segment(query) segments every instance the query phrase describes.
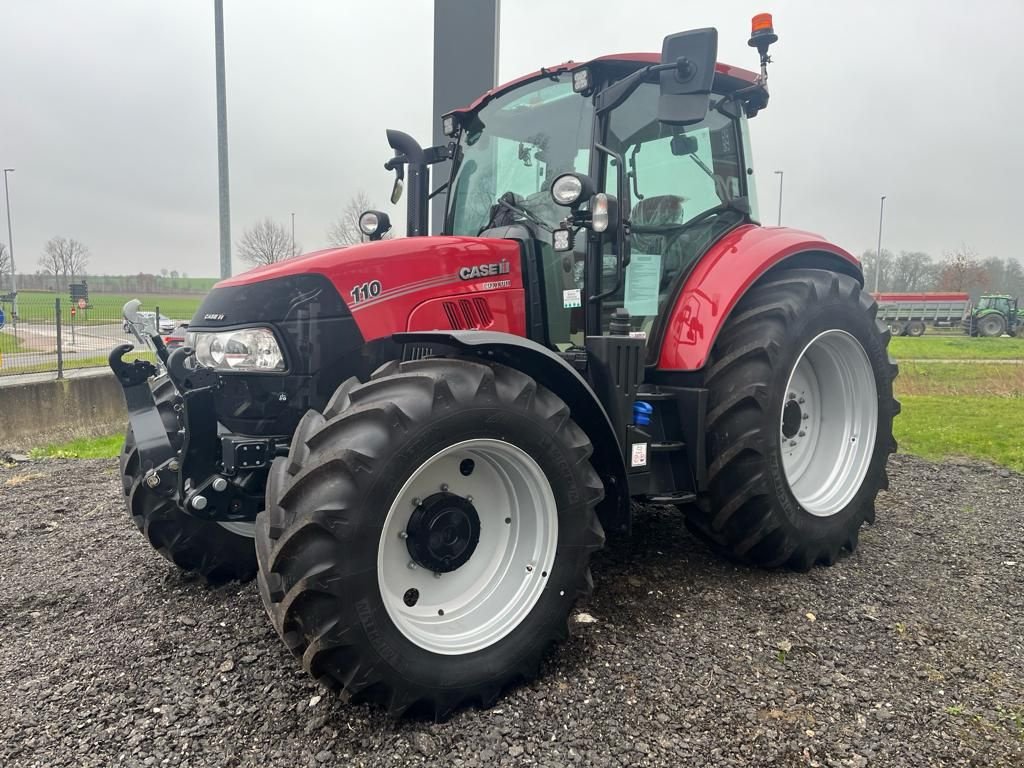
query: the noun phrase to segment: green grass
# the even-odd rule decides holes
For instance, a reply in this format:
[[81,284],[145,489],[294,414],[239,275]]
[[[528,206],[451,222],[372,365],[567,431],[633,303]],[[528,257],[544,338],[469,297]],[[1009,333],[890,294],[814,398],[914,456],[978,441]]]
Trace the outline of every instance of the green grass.
[[[76,311],[75,322],[80,325],[95,325],[121,321],[123,304],[132,299],[139,299],[142,303],[140,309],[144,311],[154,311],[158,305],[162,314],[174,320],[189,321],[203,299],[203,295],[140,294],[101,294],[92,292],[90,296],[91,308]],[[18,295],[19,301],[19,314],[23,321],[53,322],[54,298],[61,298],[62,316],[65,325],[70,322],[70,300],[67,295],[49,292],[20,291]]]
[[988,460],[1024,472],[1024,402],[1019,398],[992,396],[970,396],[900,395],[903,413],[894,421],[894,431],[902,453],[912,453],[932,459],[941,459],[952,456],[968,456]]
[[93,438],[83,438],[60,444],[51,445],[35,449],[31,451],[32,458],[78,458],[82,459],[113,458],[119,456],[125,436],[120,433],[115,435]]
[[988,396],[1016,398],[1018,407],[1024,409],[1024,363],[994,363],[965,361],[953,363],[931,362],[904,362],[900,364],[900,374],[896,381],[897,396],[922,395],[955,397],[974,396]]
[[20,339],[11,332],[4,330],[0,330],[0,354],[11,354],[17,352],[25,351]]
[[943,336],[927,335],[919,338],[899,337],[892,339],[889,346],[890,353],[897,359],[1024,359],[1024,337],[1008,338],[974,338],[964,335]]

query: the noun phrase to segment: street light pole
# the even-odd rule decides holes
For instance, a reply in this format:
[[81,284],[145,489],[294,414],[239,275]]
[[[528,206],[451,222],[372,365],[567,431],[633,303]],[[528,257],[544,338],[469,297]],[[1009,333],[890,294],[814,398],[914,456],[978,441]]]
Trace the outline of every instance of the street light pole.
[[17,292],[15,264],[9,196],[8,179],[8,173],[15,172],[13,168],[3,168],[5,192],[6,208],[8,231],[8,244],[10,257],[12,294],[14,295],[12,306],[13,319],[16,324],[18,313]]
[[777,226],[781,226],[782,207],[783,199],[783,189],[784,171],[780,170],[777,170],[773,172],[779,176],[779,191],[778,214]]
[[215,22],[215,48],[218,158],[220,236],[220,271],[222,279],[231,276],[231,247],[227,128],[224,49],[223,8],[223,0],[214,0]]
[[291,214],[291,256],[294,257],[295,255],[295,214],[293,211]]
[[878,243],[876,254],[875,270],[874,293],[877,294],[879,290],[879,281],[881,269],[881,255],[882,229],[884,210],[884,203],[886,196],[882,195],[880,199],[880,215],[879,220]]

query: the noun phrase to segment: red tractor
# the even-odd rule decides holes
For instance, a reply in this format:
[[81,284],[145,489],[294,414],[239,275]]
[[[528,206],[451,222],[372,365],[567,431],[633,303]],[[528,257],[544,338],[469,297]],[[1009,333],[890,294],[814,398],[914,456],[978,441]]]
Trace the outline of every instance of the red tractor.
[[[891,451],[896,368],[885,350],[889,339],[854,256],[812,233],[758,224],[747,120],[765,109],[770,17],[756,17],[751,44],[761,53],[761,75],[716,62],[717,32],[707,28],[666,37],[661,54],[622,54],[550,67],[497,88],[442,118],[450,144],[424,150],[405,133],[387,132],[396,156],[386,165],[408,184],[408,238],[380,239],[390,225],[383,212],[364,213],[360,227],[377,241],[298,257],[221,281],[207,296],[188,328],[188,346],[170,352],[158,346],[167,374],[146,362],[122,362],[127,346],[114,350],[110,361],[124,388],[131,420],[122,460],[127,505],[136,523],[162,555],[213,582],[257,577],[263,600],[278,634],[316,680],[399,714],[413,708],[440,717],[466,703],[492,704],[506,685],[534,675],[547,648],[565,637],[574,602],[591,591],[590,558],[609,534],[629,533],[632,501],[678,506],[690,530],[723,554],[750,564],[805,570],[855,548],[862,523],[871,522]],[[451,159],[443,235],[426,237],[430,165]]]

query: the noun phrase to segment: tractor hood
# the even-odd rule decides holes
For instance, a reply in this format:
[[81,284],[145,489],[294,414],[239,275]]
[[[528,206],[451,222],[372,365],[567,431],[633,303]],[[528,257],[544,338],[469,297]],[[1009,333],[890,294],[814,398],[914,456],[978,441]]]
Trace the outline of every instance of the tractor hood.
[[476,266],[492,259],[511,259],[518,256],[518,245],[512,241],[489,238],[438,236],[432,237],[400,238],[321,250],[273,264],[255,268],[217,283],[213,289],[244,285],[299,274],[321,274],[332,281],[347,301],[352,286],[375,279],[381,280],[383,292],[397,285],[407,285],[421,277],[438,277],[438,265]]
[[[473,294],[502,306],[514,295],[522,295],[523,282],[519,242],[494,238],[438,236],[394,239],[324,250],[254,269],[215,284],[190,323],[190,329],[238,327],[260,322],[279,323],[307,309],[322,317],[354,317],[364,342],[409,330],[419,330],[423,322],[431,326],[426,330],[452,327],[445,323],[439,323],[433,310],[424,315],[424,308],[460,295]],[[493,330],[519,331],[511,327]]]

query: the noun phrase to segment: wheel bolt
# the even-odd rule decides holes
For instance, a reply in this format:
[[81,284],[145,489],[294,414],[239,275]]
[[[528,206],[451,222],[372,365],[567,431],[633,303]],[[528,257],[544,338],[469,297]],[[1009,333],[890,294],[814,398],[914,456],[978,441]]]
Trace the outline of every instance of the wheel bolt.
[[467,502],[472,503],[473,501],[473,497],[470,495],[468,495],[465,497]]
[[442,483],[440,487],[441,492],[448,492],[449,488],[448,484],[444,483]]
[[410,570],[414,570],[417,568],[417,564],[413,561],[409,561],[408,563],[408,567]]
[[151,488],[156,488],[161,483],[159,475],[152,471],[150,471],[145,478],[146,485]]
[[412,504],[415,508],[416,507],[420,506],[422,500],[418,497],[414,497],[412,500]]
[[790,446],[796,446],[797,442],[794,440],[790,440]]
[[801,430],[798,434],[799,437],[804,437],[806,434],[807,433],[803,430]]
[[798,399],[798,403],[802,404],[805,402],[805,398],[803,397],[801,397]]
[[532,572],[534,568],[532,564],[528,564],[526,567],[526,571],[528,572]]
[[791,400],[795,400],[797,396],[794,392],[790,392],[788,395],[788,399]]
[[440,572],[434,572],[433,575],[435,579],[440,579],[442,575]]
[[809,418],[809,414],[805,413],[802,415],[802,419],[804,420],[808,420]]
[[408,538],[408,534],[407,531],[403,530],[401,531],[400,531],[398,535],[400,539],[404,540]]

